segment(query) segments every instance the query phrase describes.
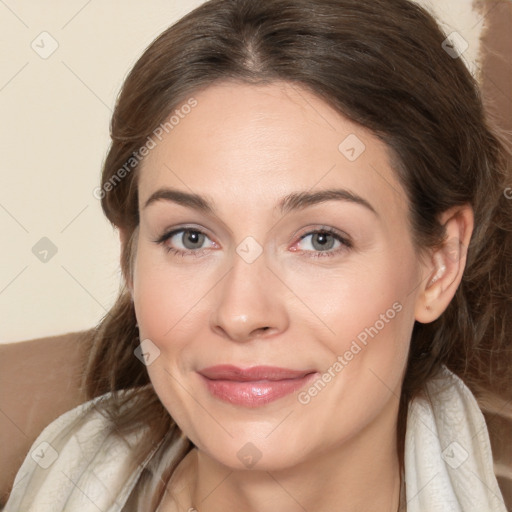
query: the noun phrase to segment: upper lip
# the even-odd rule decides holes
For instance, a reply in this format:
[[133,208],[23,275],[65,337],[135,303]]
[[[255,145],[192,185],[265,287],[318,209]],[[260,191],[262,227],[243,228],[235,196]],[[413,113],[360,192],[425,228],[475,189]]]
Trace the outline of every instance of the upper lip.
[[284,368],[268,366],[256,366],[248,368],[241,368],[231,365],[218,365],[205,368],[197,372],[209,379],[216,380],[225,380],[245,382],[249,381],[266,380],[275,381],[287,379],[297,379],[316,371],[314,370],[296,370]]

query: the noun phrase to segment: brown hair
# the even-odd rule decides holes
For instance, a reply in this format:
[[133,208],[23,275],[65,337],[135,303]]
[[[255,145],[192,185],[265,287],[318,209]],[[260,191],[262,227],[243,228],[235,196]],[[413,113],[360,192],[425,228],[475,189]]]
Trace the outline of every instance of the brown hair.
[[[433,18],[418,5],[405,0],[209,0],[165,31],[147,48],[126,79],[116,105],[111,124],[112,143],[103,167],[102,186],[106,191],[101,202],[105,214],[113,225],[124,229],[130,237],[122,252],[122,268],[125,279],[130,279],[138,229],[137,164],[110,188],[106,186],[172,111],[198,91],[218,80],[232,80],[249,83],[268,83],[282,79],[308,89],[351,120],[369,129],[390,147],[396,173],[408,196],[412,237],[419,252],[443,242],[444,232],[437,219],[441,213],[454,206],[469,203],[475,211],[475,228],[467,254],[467,265],[461,284],[447,310],[434,323],[414,325],[401,399],[397,432],[401,465],[408,404],[443,364],[460,376],[475,394],[506,389],[510,384],[510,334],[512,330],[512,249],[510,204],[505,197],[507,150],[485,118],[478,86],[460,59],[454,59],[441,47],[445,37]],[[163,447],[178,439],[180,431],[153,391],[146,369],[132,353],[138,344],[135,313],[130,294],[123,285],[117,302],[96,328],[85,378],[86,391],[90,397],[113,391],[107,411],[121,435],[145,425],[150,433],[133,458],[139,464],[164,438]],[[162,495],[165,479],[159,475],[161,488],[148,490],[149,481],[142,478],[137,492],[152,496],[151,511]],[[166,472],[166,478],[192,446],[189,442]],[[134,392],[123,396],[115,391],[131,388]]]

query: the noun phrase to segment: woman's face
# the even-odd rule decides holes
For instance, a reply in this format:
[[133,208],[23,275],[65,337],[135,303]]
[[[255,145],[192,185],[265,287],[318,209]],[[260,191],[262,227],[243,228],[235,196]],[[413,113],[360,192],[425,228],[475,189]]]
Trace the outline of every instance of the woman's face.
[[158,396],[183,431],[204,454],[232,468],[284,469],[345,445],[360,434],[394,426],[419,287],[424,273],[412,244],[405,193],[394,176],[385,145],[366,130],[344,118],[316,96],[299,87],[283,83],[259,86],[224,82],[203,90],[178,112],[144,160],[139,177],[140,226],[133,280],[133,294],[141,339],[147,355],[148,372]]

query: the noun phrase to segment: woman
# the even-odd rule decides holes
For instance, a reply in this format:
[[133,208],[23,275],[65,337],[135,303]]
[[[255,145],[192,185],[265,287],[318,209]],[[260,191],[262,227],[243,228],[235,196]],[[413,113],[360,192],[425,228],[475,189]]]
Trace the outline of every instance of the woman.
[[125,284],[116,304],[96,329],[84,382],[92,401],[61,416],[41,434],[19,472],[6,510],[276,511],[315,510],[506,511],[494,473],[486,423],[472,393],[510,385],[509,342],[511,227],[506,196],[506,151],[486,122],[476,84],[462,62],[442,49],[445,37],[428,13],[407,0],[210,0],[165,31],[145,52],[126,79],[112,119],[112,142],[97,192],[106,216],[120,230]]

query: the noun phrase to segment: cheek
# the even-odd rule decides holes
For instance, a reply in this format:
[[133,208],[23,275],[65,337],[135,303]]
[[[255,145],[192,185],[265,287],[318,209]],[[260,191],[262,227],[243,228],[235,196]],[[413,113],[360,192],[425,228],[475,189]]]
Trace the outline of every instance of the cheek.
[[[414,296],[411,284],[415,278],[414,265],[403,265],[398,269],[393,260],[385,258],[371,266],[351,266],[351,273],[344,273],[316,283],[323,284],[322,290],[307,281],[303,281],[307,286],[300,291],[309,298],[318,315],[331,331],[321,337],[312,329],[311,336],[317,339],[330,355],[323,359],[322,375],[319,380],[298,394],[299,403],[304,404],[304,413],[308,412],[318,423],[312,429],[318,437],[333,438],[342,435],[351,435],[369,423],[386,408],[396,405],[396,398],[399,394],[403,372],[406,365],[410,338],[414,321]],[[323,428],[328,429],[331,434],[326,436]]]
[[139,247],[134,269],[134,303],[141,340],[149,339],[158,348],[158,355],[146,369],[157,394],[168,411],[172,411],[173,419],[190,433],[194,433],[194,425],[188,420],[189,398],[184,389],[184,377],[191,365],[187,355],[186,347],[194,331],[200,323],[198,316],[205,314],[201,309],[201,298],[208,289],[206,285],[200,286],[194,276],[169,265],[164,256],[158,255],[157,251]]
[[359,378],[361,367],[380,369],[386,373],[395,372],[404,367],[414,320],[414,293],[411,293],[417,283],[416,269],[412,257],[410,264],[404,263],[397,267],[395,257],[391,254],[365,261],[360,260],[336,271],[325,269],[313,273],[297,272],[288,276],[288,281],[298,297],[301,297],[316,318],[311,325],[312,337],[319,339],[331,355],[330,361],[324,361],[331,366],[341,355],[346,378]]
[[149,338],[161,349],[165,348],[165,340],[173,339],[173,343],[179,343],[180,338],[177,334],[197,322],[197,316],[201,314],[201,301],[206,295],[212,286],[207,280],[199,278],[198,273],[190,266],[184,265],[179,268],[175,265],[171,265],[165,259],[165,252],[162,248],[162,254],[158,254],[159,251],[149,250],[142,247],[138,253],[134,271],[134,300],[141,337]]

